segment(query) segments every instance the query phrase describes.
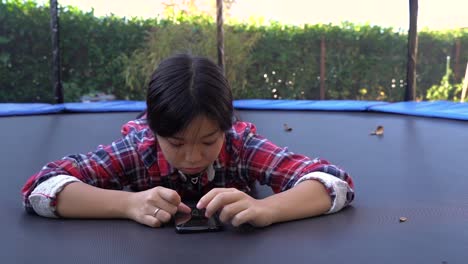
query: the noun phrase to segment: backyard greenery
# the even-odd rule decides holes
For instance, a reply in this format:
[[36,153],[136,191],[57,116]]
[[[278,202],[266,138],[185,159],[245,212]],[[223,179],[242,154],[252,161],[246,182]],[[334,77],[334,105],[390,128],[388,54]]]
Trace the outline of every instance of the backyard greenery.
[[[263,98],[318,99],[320,79],[320,41],[324,37],[326,45],[326,99],[377,100],[398,101],[403,99],[406,75],[406,53],[407,33],[390,28],[346,23],[339,25],[309,25],[301,27],[273,23],[267,26],[255,24],[225,23],[225,36],[226,73],[236,98]],[[214,18],[202,15],[188,16],[180,12],[167,19],[130,19],[113,16],[97,17],[91,12],[84,12],[72,7],[60,7],[62,75],[66,101],[78,101],[82,95],[102,92],[115,95],[119,99],[143,100],[149,75],[161,59],[173,53],[182,52],[208,56],[216,60],[216,27]],[[40,6],[31,1],[9,0],[0,0],[0,102],[53,102],[53,90],[51,82],[51,59],[50,14],[48,7]],[[422,99],[436,99],[453,100],[460,97],[462,77],[468,56],[468,32],[461,30],[439,32],[423,31],[419,33],[417,80],[417,98]],[[460,53],[456,54],[456,40],[460,43]],[[446,66],[446,56],[453,58]]]

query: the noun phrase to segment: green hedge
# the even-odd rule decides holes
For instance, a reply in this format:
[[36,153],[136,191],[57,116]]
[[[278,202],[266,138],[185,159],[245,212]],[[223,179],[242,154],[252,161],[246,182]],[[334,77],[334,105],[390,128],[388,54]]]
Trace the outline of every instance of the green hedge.
[[[66,7],[59,10],[62,65],[62,77],[66,101],[78,100],[80,95],[101,91],[114,94],[121,98],[125,98],[125,80],[122,73],[124,66],[122,62],[122,55],[130,54],[144,43],[145,32],[158,23],[150,20],[128,20],[113,16],[102,18],[95,17],[92,12],[85,13],[75,8]],[[14,0],[14,1],[0,1],[0,62],[1,66],[0,91],[0,102],[53,102],[53,88],[51,82],[51,49],[50,26],[50,11],[48,7],[38,6],[35,2]]]
[[[344,23],[340,25],[310,25],[303,27],[287,26],[277,23],[266,26],[259,26],[243,24],[226,24],[226,72],[237,98],[292,98],[319,99],[320,55],[320,41],[323,37],[326,42],[326,99],[357,99],[398,101],[403,99],[406,74],[406,32],[397,32],[393,29],[374,26]],[[113,17],[96,18],[92,12],[87,13],[71,7],[60,7],[60,15],[62,62],[62,75],[66,101],[76,101],[82,95],[100,91],[116,95],[120,99],[143,99],[147,74],[162,57],[180,51],[190,51],[215,58],[215,26],[212,18],[179,15],[171,20],[142,20]],[[0,0],[0,102],[53,102],[53,90],[51,82],[51,49],[49,8],[38,5],[30,1]],[[426,99],[426,92],[431,86],[439,84],[446,71],[446,56],[455,57],[455,39],[461,40],[460,72],[463,76],[468,54],[468,34],[460,31],[432,32],[424,31],[419,34],[417,77],[417,97]],[[455,62],[452,58],[452,70]]]

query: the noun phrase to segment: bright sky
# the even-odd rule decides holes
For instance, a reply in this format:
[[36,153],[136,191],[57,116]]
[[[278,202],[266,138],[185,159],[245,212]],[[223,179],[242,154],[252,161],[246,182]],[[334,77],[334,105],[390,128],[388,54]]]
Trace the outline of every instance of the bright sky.
[[[289,24],[304,24],[329,23],[338,24],[344,20],[358,24],[368,23],[381,26],[399,28],[407,30],[409,21],[409,0],[277,0],[237,0],[232,9],[232,16],[240,20],[248,19],[250,17],[263,17],[267,21],[271,19]],[[418,29],[426,27],[433,29],[440,29],[468,27],[468,0],[419,0]],[[154,17],[161,13],[162,9],[161,1],[149,0],[58,0],[59,4],[77,6],[81,9],[86,11],[94,7],[96,16],[102,16],[112,13],[116,15],[130,17],[136,16],[145,18]],[[36,0],[40,3],[47,2],[49,0]],[[208,0],[196,0],[203,2]]]

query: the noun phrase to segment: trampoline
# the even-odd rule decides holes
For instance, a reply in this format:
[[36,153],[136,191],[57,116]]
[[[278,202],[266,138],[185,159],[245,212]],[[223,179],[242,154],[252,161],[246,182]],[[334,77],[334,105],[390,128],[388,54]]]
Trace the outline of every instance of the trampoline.
[[[468,106],[461,104],[451,104],[447,102],[413,104],[409,103],[386,104],[379,102],[344,103],[340,102],[303,102],[292,107],[284,102],[256,101],[238,101],[234,104],[241,119],[255,123],[260,133],[279,145],[286,146],[293,151],[315,157],[320,156],[347,170],[353,177],[356,187],[356,199],[351,206],[336,214],[278,224],[263,229],[243,230],[229,229],[223,232],[185,235],[176,234],[172,226],[154,229],[126,220],[95,220],[49,219],[26,214],[22,207],[20,189],[28,177],[39,170],[45,163],[68,154],[92,150],[100,144],[106,144],[119,137],[121,125],[137,116],[144,104],[132,104],[132,108],[107,111],[94,106],[92,114],[68,104],[52,109],[52,113],[11,111],[0,119],[1,157],[2,177],[0,206],[2,213],[0,229],[2,235],[0,251],[1,263],[223,263],[454,263],[467,263],[468,255],[468,121]],[[270,189],[259,185],[253,195],[263,197],[271,194]],[[379,136],[369,134],[378,126],[384,126],[384,134]],[[456,119],[440,118],[447,114]],[[437,109],[428,108],[429,104],[435,105]],[[284,130],[285,123],[290,129]]]

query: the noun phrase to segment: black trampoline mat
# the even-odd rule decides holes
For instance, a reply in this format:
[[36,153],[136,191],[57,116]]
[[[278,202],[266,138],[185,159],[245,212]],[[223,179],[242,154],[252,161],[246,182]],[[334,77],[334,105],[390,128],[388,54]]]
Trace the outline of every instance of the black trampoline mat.
[[[65,155],[93,150],[100,144],[106,144],[119,137],[121,125],[135,117],[138,113],[115,113],[47,115],[0,118],[2,144],[0,164],[3,169],[0,196],[2,243],[0,247],[0,263],[186,263],[191,261],[197,263],[446,263],[468,263],[468,122],[387,114],[339,112],[261,111],[238,111],[241,118],[256,124],[258,132],[279,145],[288,147],[292,151],[326,159],[347,170],[353,177],[356,187],[356,199],[352,206],[336,214],[274,225],[263,229],[241,230],[230,229],[217,233],[179,235],[172,226],[154,229],[126,220],[93,220],[49,219],[26,214],[22,208],[20,190],[28,177],[39,170],[46,162],[58,159]],[[379,125],[384,126],[384,136],[368,135]],[[269,189],[259,185],[257,195],[262,197],[272,194]],[[407,217],[407,222],[400,222],[399,217]],[[293,129],[289,132],[284,129],[284,124]]]

